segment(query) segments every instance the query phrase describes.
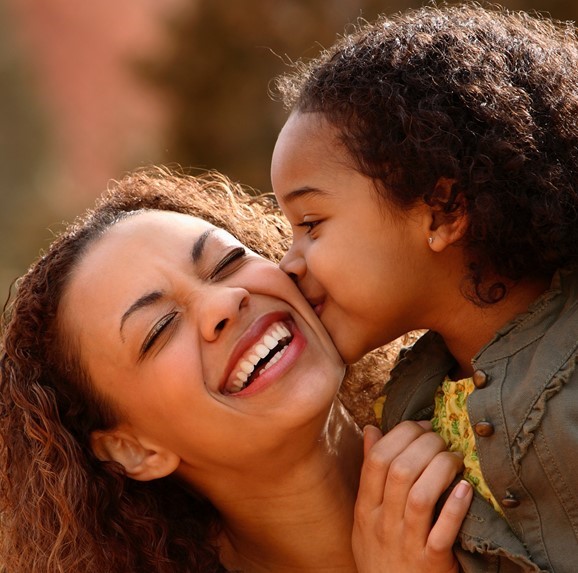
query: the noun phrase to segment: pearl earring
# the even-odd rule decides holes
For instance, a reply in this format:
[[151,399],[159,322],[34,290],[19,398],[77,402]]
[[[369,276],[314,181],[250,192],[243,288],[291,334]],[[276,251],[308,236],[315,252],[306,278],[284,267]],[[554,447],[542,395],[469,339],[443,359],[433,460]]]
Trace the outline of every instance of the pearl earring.
[[432,236],[431,235],[428,239],[429,246],[430,245],[432,245],[434,241],[434,237]]

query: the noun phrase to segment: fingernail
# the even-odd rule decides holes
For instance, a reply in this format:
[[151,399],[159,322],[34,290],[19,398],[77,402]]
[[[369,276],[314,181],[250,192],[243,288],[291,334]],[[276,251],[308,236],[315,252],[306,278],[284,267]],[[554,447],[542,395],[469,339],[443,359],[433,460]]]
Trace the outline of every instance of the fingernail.
[[425,429],[430,430],[432,429],[432,425],[430,421],[426,420],[419,420],[421,421],[417,421],[417,424],[421,426]]
[[455,488],[454,490],[454,494],[456,498],[461,499],[465,498],[468,494],[471,488],[472,487],[470,483],[465,480],[461,480]]

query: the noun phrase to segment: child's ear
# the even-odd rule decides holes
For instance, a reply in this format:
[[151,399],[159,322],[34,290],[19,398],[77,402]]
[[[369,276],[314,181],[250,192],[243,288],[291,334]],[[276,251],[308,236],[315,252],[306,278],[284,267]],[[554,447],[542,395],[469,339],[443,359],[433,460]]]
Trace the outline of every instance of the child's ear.
[[112,430],[92,432],[90,439],[92,449],[97,458],[103,461],[113,461],[122,465],[125,469],[127,475],[133,479],[141,481],[148,481],[164,477],[174,472],[180,463],[180,458],[171,451],[139,438],[126,429],[117,428]]
[[429,231],[428,243],[431,249],[436,252],[441,252],[448,246],[454,244],[464,236],[469,223],[464,196],[455,190],[455,180],[442,177],[437,180],[431,199],[431,223]]

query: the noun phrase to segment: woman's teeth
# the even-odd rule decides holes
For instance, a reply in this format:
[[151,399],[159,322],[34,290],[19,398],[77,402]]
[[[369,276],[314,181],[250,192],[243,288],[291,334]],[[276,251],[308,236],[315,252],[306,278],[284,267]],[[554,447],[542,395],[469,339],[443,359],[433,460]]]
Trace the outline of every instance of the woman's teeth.
[[238,392],[250,384],[252,375],[257,374],[256,369],[258,365],[265,363],[258,373],[263,372],[277,362],[284,354],[287,344],[291,338],[291,334],[288,328],[282,322],[278,322],[271,325],[271,326],[264,335],[252,348],[248,350],[240,361],[237,367],[237,372],[231,377],[226,389],[227,393],[234,393]]

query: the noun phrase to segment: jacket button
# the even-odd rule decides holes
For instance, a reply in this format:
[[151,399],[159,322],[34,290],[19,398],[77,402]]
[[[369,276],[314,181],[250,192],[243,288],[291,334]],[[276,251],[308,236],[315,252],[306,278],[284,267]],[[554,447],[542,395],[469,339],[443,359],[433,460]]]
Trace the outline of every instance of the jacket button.
[[477,435],[481,437],[487,437],[491,436],[494,432],[494,427],[492,423],[486,421],[482,421],[474,424],[474,429]]
[[488,380],[487,375],[484,371],[480,370],[476,370],[473,374],[473,382],[476,388],[481,389],[479,388],[484,388],[487,384]]
[[501,501],[502,505],[506,508],[515,508],[519,506],[520,505],[520,501],[513,495],[507,492],[506,497],[504,497]]

